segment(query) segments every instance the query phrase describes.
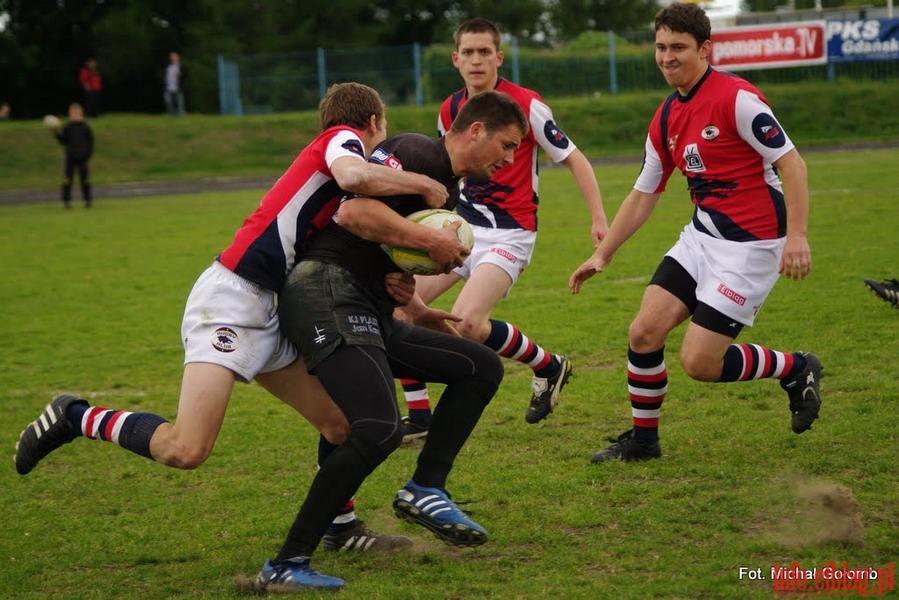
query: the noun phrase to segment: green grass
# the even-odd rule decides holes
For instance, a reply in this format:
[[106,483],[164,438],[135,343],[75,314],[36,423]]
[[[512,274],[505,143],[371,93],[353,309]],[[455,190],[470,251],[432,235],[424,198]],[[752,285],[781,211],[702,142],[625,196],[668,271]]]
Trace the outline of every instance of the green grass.
[[[301,148],[317,136],[319,124],[317,111],[240,117],[192,115],[180,120],[162,116],[111,114],[90,121],[96,137],[96,153],[91,163],[93,183],[102,184],[142,181],[186,181],[216,177],[279,176]],[[883,140],[899,141],[899,85],[894,81],[842,81],[763,86],[765,93],[799,147]],[[551,99],[555,118],[588,157],[597,158],[620,155],[642,155],[648,121],[662,99],[670,92],[661,83],[658,90],[651,92]],[[63,150],[38,120],[0,122],[0,190],[55,189],[59,184]],[[437,105],[420,107],[390,106],[387,113],[390,134],[412,131],[436,134]]]
[[[571,357],[576,372],[556,413],[537,426],[524,423],[530,376],[520,365],[508,362],[504,384],[459,458],[448,487],[491,533],[491,542],[477,549],[453,549],[393,517],[389,502],[414,469],[415,449],[400,449],[370,477],[358,494],[359,513],[377,530],[412,536],[417,546],[410,554],[349,556],[318,552],[314,563],[321,571],[348,579],[340,598],[770,598],[771,581],[739,580],[739,567],[763,570],[797,560],[806,569],[845,561],[852,567],[886,567],[899,549],[899,442],[894,424],[899,383],[897,311],[865,291],[861,278],[898,276],[895,196],[899,150],[807,154],[812,192],[810,235],[815,270],[806,282],[780,281],[756,321],[739,339],[787,351],[813,349],[825,362],[822,415],[811,433],[791,434],[785,396],[774,380],[722,385],[696,383],[685,376],[676,361],[682,330],[675,331],[667,347],[671,389],[662,414],[663,459],[649,463],[590,465],[587,458],[630,423],[625,384],[626,332],[649,276],[691,213],[682,180],[674,180],[649,223],[617,255],[614,263],[573,298],[567,291],[568,274],[590,253],[587,213],[564,169],[542,172],[541,232],[534,263],[493,316],[514,322],[539,344]],[[236,598],[232,577],[253,573],[277,550],[315,471],[316,433],[256,385],[237,387],[216,451],[198,471],[183,472],[161,467],[102,442],[78,440],[55,453],[24,478],[9,463],[0,472],[0,598]],[[0,208],[0,269],[2,422],[0,446],[11,457],[17,435],[55,392],[74,391],[106,406],[175,415],[183,355],[178,334],[184,301],[194,281],[260,199],[261,191],[100,201],[94,210],[63,210],[55,203]],[[817,517],[805,510],[799,490],[805,485],[848,487],[859,504],[863,543],[826,541],[838,519]],[[597,169],[610,216],[633,183],[638,164]]]

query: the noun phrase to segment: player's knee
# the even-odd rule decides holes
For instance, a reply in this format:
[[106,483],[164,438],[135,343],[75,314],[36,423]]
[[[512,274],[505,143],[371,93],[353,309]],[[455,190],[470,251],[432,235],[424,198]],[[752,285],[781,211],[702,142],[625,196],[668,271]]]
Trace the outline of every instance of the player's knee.
[[629,343],[631,348],[638,352],[649,351],[662,346],[668,333],[666,329],[657,323],[650,320],[636,319],[629,325],[628,335]]
[[330,444],[341,445],[349,438],[351,430],[349,424],[345,419],[340,419],[342,420],[331,423],[327,423],[320,427],[320,432]]
[[477,351],[473,348],[469,355],[475,362],[476,367],[472,379],[476,382],[480,383],[484,391],[491,397],[497,390],[504,376],[504,368],[501,360],[497,354],[492,350],[482,345],[478,345]]
[[212,444],[205,444],[187,443],[174,439],[167,439],[159,443],[151,442],[151,449],[154,460],[170,467],[187,470],[195,469],[202,465],[212,452]]
[[489,323],[486,319],[474,318],[463,314],[461,321],[454,325],[461,336],[477,342],[482,343],[486,340],[489,334]]
[[680,355],[680,361],[685,373],[691,378],[698,381],[711,382],[717,381],[720,377],[720,365],[709,360],[708,357],[682,351]]
[[402,442],[403,432],[400,421],[398,420],[392,427],[387,423],[377,423],[369,421],[363,426],[354,427],[348,440],[366,459],[370,467],[374,469],[399,447]]

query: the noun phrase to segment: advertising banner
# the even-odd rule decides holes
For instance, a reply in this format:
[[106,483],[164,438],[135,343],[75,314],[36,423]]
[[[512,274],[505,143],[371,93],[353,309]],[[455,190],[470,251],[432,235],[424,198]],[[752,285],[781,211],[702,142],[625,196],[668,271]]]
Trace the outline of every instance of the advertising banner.
[[846,62],[888,60],[899,60],[899,19],[869,19],[865,20],[828,20],[826,25],[827,35],[827,47],[829,62]]
[[732,71],[740,70],[824,64],[827,62],[827,45],[825,41],[825,21],[806,21],[793,23],[781,23],[720,29],[713,29],[710,62],[713,66]]

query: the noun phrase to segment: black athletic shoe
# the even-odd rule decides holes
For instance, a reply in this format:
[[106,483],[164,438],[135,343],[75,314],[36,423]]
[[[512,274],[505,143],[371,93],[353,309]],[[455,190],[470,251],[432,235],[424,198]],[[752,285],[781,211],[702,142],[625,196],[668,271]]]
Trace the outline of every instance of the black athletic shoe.
[[364,522],[357,519],[353,525],[336,534],[326,534],[323,539],[323,545],[326,550],[348,552],[381,551],[390,551],[407,549],[413,545],[412,539],[402,536],[393,536],[380,534],[366,528]]
[[429,426],[422,425],[412,422],[408,416],[402,417],[403,433],[402,444],[404,445],[409,444],[416,440],[424,441],[428,434],[429,430]]
[[792,414],[792,430],[798,434],[810,429],[813,422],[818,418],[821,402],[819,392],[819,381],[823,367],[819,358],[810,352],[800,352],[799,354],[805,358],[806,364],[805,368],[799,373],[781,380],[780,385],[789,395],[789,407]]
[[653,443],[649,443],[634,436],[634,432],[632,428],[620,435],[617,439],[611,438],[615,443],[611,446],[595,453],[590,459],[591,463],[599,463],[611,460],[636,461],[661,458],[661,448],[658,439]]
[[872,290],[876,295],[896,308],[899,308],[899,280],[895,279],[879,282],[871,279],[864,279],[866,286]]
[[550,414],[558,404],[561,392],[572,373],[572,367],[570,362],[566,357],[556,355],[561,365],[559,372],[554,377],[544,378],[534,376],[532,382],[533,395],[525,416],[527,422],[533,424],[542,420]]
[[78,402],[88,404],[86,400],[72,395],[62,394],[54,397],[38,418],[23,430],[16,445],[15,461],[17,472],[21,475],[28,474],[37,464],[42,459],[54,450],[78,437],[79,431],[66,419],[66,410],[72,404]]

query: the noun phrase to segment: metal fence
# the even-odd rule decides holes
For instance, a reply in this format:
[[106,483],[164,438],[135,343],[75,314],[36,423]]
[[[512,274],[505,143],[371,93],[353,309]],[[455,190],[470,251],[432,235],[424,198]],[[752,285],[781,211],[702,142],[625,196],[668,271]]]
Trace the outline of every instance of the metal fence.
[[[242,115],[315,109],[328,86],[337,82],[356,81],[375,87],[389,105],[438,103],[462,86],[462,79],[450,63],[450,47],[427,48],[414,44],[403,46],[379,47],[256,55],[218,57],[220,111],[224,114]],[[570,57],[558,52],[549,53],[520,48],[516,40],[512,40],[499,74],[517,83],[538,90],[544,98],[655,90],[660,87],[660,78],[653,54],[654,33],[648,31],[609,35],[608,51]],[[852,79],[899,80],[899,60],[889,60],[745,71],[739,75],[757,84]]]

